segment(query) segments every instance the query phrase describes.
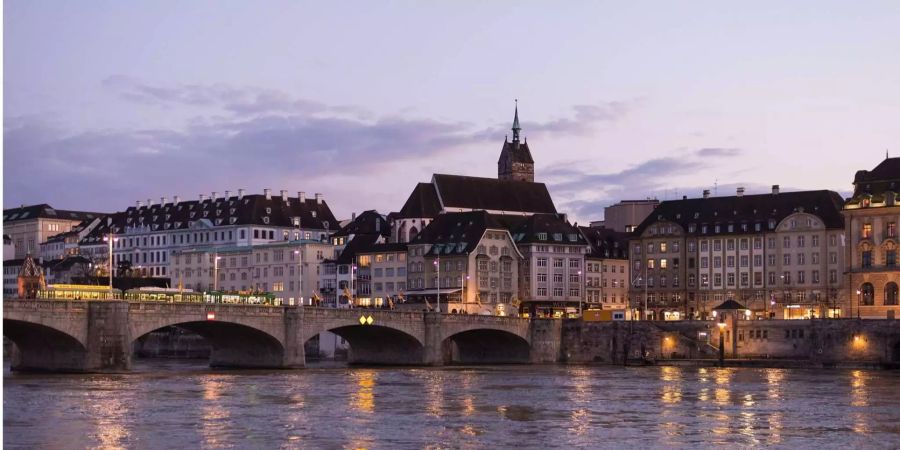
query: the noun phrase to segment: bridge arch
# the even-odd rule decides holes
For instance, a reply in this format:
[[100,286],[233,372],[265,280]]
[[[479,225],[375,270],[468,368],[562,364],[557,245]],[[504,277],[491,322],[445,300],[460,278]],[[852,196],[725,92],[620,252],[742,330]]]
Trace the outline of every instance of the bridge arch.
[[3,318],[4,333],[16,346],[16,351],[13,355],[10,369],[20,371],[43,371],[76,372],[84,370],[87,364],[87,346],[85,342],[86,336],[77,336],[70,331],[43,323]]
[[135,341],[152,332],[174,326],[188,330],[202,336],[210,346],[210,367],[247,368],[279,368],[298,366],[285,351],[285,318],[280,309],[260,306],[232,305],[183,305],[151,304],[130,304],[129,347],[133,348]]
[[425,351],[423,318],[421,313],[405,312],[387,312],[378,310],[306,308],[304,317],[305,325],[302,339],[304,343],[323,332],[331,332],[343,338],[349,345],[348,362],[352,364],[395,365],[423,365]]
[[446,336],[442,343],[443,363],[448,364],[521,364],[530,362],[530,344],[527,338],[509,330],[492,328],[480,328],[472,327]]

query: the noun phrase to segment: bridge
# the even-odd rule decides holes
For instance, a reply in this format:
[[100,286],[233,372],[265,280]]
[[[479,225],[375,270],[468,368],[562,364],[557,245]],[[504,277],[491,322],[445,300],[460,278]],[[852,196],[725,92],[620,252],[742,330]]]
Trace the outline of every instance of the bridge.
[[344,338],[350,345],[349,362],[359,364],[418,365],[524,363],[555,362],[559,348],[558,332],[553,333],[554,321],[506,317],[357,309],[334,309],[286,306],[280,307],[234,304],[129,302],[114,300],[86,301],[48,300],[16,300],[3,302],[4,334],[20,349],[12,368],[18,370],[77,372],[118,372],[130,370],[133,342],[149,333],[170,326],[177,326],[193,331],[207,339],[211,347],[210,365],[214,367],[257,368],[301,368],[305,366],[304,343],[320,333],[328,330]]

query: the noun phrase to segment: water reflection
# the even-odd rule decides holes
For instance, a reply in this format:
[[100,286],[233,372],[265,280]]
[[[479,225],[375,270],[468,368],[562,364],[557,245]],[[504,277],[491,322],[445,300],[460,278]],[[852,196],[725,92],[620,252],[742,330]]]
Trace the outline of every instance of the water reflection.
[[358,389],[353,394],[351,398],[351,407],[358,412],[370,414],[374,412],[375,408],[375,396],[374,392],[377,376],[377,372],[369,369],[361,369],[353,373],[352,377],[355,381]]
[[96,426],[96,437],[99,441],[99,448],[108,449],[125,448],[129,437],[129,432],[126,424],[130,423],[128,417],[131,405],[122,396],[118,391],[122,388],[121,383],[106,379],[100,379],[91,390],[91,401],[94,416],[97,417]]
[[589,431],[590,427],[590,411],[587,407],[592,401],[590,370],[584,367],[572,367],[569,371],[569,382],[572,388],[569,391],[569,402],[571,405],[569,430],[577,436],[583,435]]
[[869,420],[867,416],[865,408],[869,406],[869,393],[867,388],[868,374],[859,370],[855,370],[851,372],[851,405],[862,409],[857,409],[850,415],[853,419],[853,430],[858,433],[865,434],[870,432],[868,424]]
[[200,383],[203,390],[201,413],[202,411],[201,433],[203,437],[204,446],[208,448],[216,448],[227,446],[227,433],[230,427],[230,412],[224,404],[222,397],[228,388],[233,386],[233,378],[219,375],[203,378]]

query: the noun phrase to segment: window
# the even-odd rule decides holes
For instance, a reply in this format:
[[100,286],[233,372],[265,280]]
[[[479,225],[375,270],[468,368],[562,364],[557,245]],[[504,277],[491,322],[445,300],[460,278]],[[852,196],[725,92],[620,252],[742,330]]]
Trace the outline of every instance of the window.
[[868,239],[872,238],[872,225],[871,223],[870,223],[863,224],[861,239]]
[[801,253],[797,254],[797,264],[800,265],[804,265],[805,263],[805,255],[806,254]]
[[783,248],[790,248],[791,246],[791,241],[789,236],[785,236],[783,239]]
[[896,266],[897,257],[896,254],[896,249],[891,248],[893,249],[886,250],[885,253],[885,265],[889,267],[893,267]]
[[735,257],[730,255],[726,259],[727,267],[731,268],[735,267]]
[[716,268],[721,268],[722,266],[722,258],[719,256],[715,256],[713,259],[713,267]]
[[888,238],[896,238],[897,236],[897,226],[896,222],[890,222],[886,224],[885,237]]
[[874,305],[874,286],[870,283],[865,283],[860,287],[861,301],[860,299],[861,304],[866,306],[870,306]]
[[800,235],[802,236],[797,236],[797,246],[798,248],[802,248],[805,247],[805,236],[804,236]]
[[817,284],[820,282],[819,271],[815,270],[811,273],[812,278],[811,281],[813,284]]
[[818,247],[819,245],[819,236],[817,235],[813,235],[811,238],[811,246],[814,247]]
[[797,274],[797,280],[798,284],[805,284],[805,271],[798,271]]
[[890,306],[894,306],[898,305],[898,285],[894,282],[888,282],[885,286],[884,305]]
[[791,273],[786,271],[784,271],[782,277],[782,281],[784,285],[789,285],[791,282]]
[[654,269],[655,267],[655,260],[651,258],[652,259],[648,259],[647,264],[647,268],[650,269]]
[[662,242],[661,244],[660,242],[659,250],[662,254],[663,253],[667,252],[667,244],[666,242]]
[[872,266],[872,251],[869,249],[862,251],[862,268],[871,268]]
[[553,267],[556,268],[563,268],[564,266],[563,259],[561,258],[554,258],[553,263]]
[[721,245],[721,241],[717,239],[713,241],[713,251],[721,251],[722,247]]
[[783,265],[787,266],[791,265],[791,255],[789,254],[784,254],[783,257]]
[[547,258],[543,257],[539,258],[537,258],[537,267],[547,267]]
[[667,267],[667,259],[663,258],[662,258],[658,261],[660,261],[660,269],[666,269]]
[[727,251],[731,251],[735,250],[735,241],[732,239],[728,239],[726,242],[726,249]]

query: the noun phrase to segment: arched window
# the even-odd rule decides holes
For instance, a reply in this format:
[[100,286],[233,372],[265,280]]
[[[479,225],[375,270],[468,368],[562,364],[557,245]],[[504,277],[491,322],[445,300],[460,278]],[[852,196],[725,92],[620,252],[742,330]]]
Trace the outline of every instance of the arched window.
[[885,285],[884,305],[898,305],[898,287],[897,283],[893,282],[890,282]]
[[874,305],[874,286],[870,283],[863,283],[860,290],[861,294],[861,300],[860,298],[861,305],[870,306]]
[[414,226],[410,228],[409,235],[409,242],[413,242],[417,236],[418,234],[418,229]]

